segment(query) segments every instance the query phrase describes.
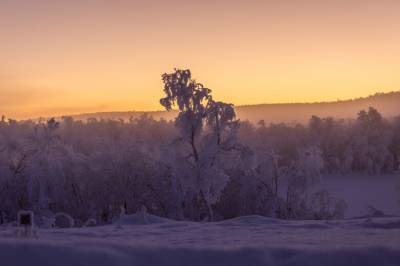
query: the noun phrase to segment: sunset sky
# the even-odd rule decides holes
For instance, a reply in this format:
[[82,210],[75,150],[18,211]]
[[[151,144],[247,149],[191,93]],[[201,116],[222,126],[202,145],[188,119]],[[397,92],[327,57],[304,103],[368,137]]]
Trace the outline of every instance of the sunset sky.
[[400,1],[376,0],[336,0],[248,1],[222,0],[182,1],[154,0],[132,1],[114,0],[0,0],[0,114],[15,118],[22,118],[102,111],[160,110],[159,99],[162,95],[161,73],[172,71],[174,67],[190,69],[197,80],[212,89],[216,98],[239,105],[262,103],[326,101],[351,98],[400,89]]

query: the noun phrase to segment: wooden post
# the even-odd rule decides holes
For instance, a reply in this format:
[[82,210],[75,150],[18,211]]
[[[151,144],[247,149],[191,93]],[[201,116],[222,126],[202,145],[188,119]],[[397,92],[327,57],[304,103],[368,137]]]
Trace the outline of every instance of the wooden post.
[[34,227],[34,213],[31,211],[22,210],[18,212],[17,217],[17,221],[19,229],[19,231],[17,233],[18,236],[25,237],[32,237],[34,232],[33,233]]

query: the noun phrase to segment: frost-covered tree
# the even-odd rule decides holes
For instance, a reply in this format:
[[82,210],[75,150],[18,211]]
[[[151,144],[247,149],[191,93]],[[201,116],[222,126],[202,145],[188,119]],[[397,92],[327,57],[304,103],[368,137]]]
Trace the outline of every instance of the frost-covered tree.
[[191,74],[190,70],[182,70],[176,69],[174,73],[167,74],[163,74],[162,78],[164,85],[164,90],[166,97],[161,99],[159,103],[169,111],[174,107],[178,107],[179,113],[175,121],[175,122],[181,133],[182,138],[189,143],[192,150],[190,155],[196,163],[199,159],[198,148],[198,140],[204,125],[204,121],[208,114],[210,105],[212,101],[211,90],[205,87],[191,78]]
[[377,110],[371,107],[366,111],[363,110],[358,113],[357,121],[354,132],[354,139],[353,146],[354,162],[352,168],[355,170],[366,172],[370,174],[374,174],[386,172],[395,168],[395,159],[391,153],[389,147],[393,137],[393,132],[389,127],[387,121],[385,121]]
[[297,159],[290,164],[287,172],[288,181],[286,191],[286,208],[284,216],[291,219],[296,218],[305,217],[307,214],[307,203],[308,189],[315,184],[319,182],[322,168],[323,168],[323,162],[320,149],[316,147],[308,147],[299,150]]
[[222,190],[227,182],[229,178],[224,170],[228,161],[225,156],[233,156],[225,153],[234,148],[236,140],[235,137],[238,124],[235,118],[235,112],[232,104],[214,101],[211,95],[211,90],[192,79],[190,70],[184,70],[176,69],[173,73],[161,75],[164,83],[164,90],[166,97],[161,99],[160,102],[168,111],[176,107],[179,112],[177,117],[175,123],[181,134],[181,140],[187,143],[190,148],[188,154],[182,154],[184,159],[175,163],[175,173],[179,180],[179,185],[182,186],[182,192],[187,201],[196,203],[198,207],[192,208],[192,216],[196,216],[196,219],[202,219],[200,214],[202,206],[207,210],[208,219],[213,220],[214,214],[212,205],[216,203]]

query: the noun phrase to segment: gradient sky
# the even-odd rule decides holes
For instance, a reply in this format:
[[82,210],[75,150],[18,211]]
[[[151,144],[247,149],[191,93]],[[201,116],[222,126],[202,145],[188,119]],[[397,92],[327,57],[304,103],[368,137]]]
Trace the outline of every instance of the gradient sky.
[[400,1],[338,0],[247,1],[223,0],[182,1],[154,0],[132,1],[114,0],[64,0],[0,0],[0,113],[15,118],[21,118],[100,111],[125,110],[161,110],[158,100],[162,95],[161,73],[171,71],[175,67],[191,69],[195,78],[213,90],[216,98],[239,105],[261,103],[325,101],[351,98],[400,89]]

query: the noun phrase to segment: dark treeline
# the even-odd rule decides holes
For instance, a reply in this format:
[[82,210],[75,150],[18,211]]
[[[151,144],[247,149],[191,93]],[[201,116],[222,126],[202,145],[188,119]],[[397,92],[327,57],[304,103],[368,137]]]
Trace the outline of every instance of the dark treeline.
[[277,152],[283,160],[291,160],[296,157],[298,149],[304,147],[313,146],[318,148],[323,164],[321,171],[328,174],[342,174],[359,173],[372,174],[393,173],[399,169],[400,155],[400,117],[388,120],[384,119],[375,108],[370,107],[369,110],[363,110],[356,114],[354,120],[336,120],[332,118],[321,118],[313,115],[306,126],[299,124],[293,126],[289,126],[283,123],[279,124],[271,124],[267,126],[261,121],[256,125],[246,122],[241,122],[240,138],[242,142],[254,149],[272,149]]
[[[193,182],[189,177],[191,169],[182,169],[182,155],[176,153],[186,153],[187,147],[178,143],[180,135],[174,123],[163,120],[157,121],[145,115],[129,122],[91,119],[86,123],[66,117],[61,121],[34,122],[0,121],[0,209],[4,220],[12,219],[20,209],[32,209],[43,215],[64,211],[83,223],[88,218],[95,218],[102,222],[109,222],[120,213],[120,207],[125,206],[128,213],[136,212],[144,205],[151,213],[170,218],[200,220],[207,216],[207,211],[200,200],[187,202],[182,195],[182,186],[193,186],[179,183]],[[288,168],[300,160],[306,174],[305,179],[316,179],[322,173],[344,174],[359,173],[372,174],[391,173],[399,169],[400,147],[400,118],[386,122],[374,108],[366,112],[362,111],[354,121],[337,121],[330,118],[312,117],[308,126],[298,125],[272,124],[267,126],[261,121],[257,126],[243,120],[238,128],[237,141],[244,147],[237,158],[232,159],[230,155],[223,155],[219,164],[223,164],[225,177],[214,175],[209,186],[219,191],[216,199],[210,200],[216,219],[221,219],[250,214],[258,214],[282,218],[326,218],[340,216],[340,210],[335,210],[335,206],[320,206],[312,211],[305,201],[297,213],[288,205],[302,202],[287,198],[290,189]],[[295,192],[300,199],[305,191],[308,180],[295,180]],[[326,197],[327,204],[338,203],[325,192],[321,192],[317,197]],[[188,175],[179,179],[175,174],[177,168]],[[236,160],[233,165],[229,160]]]

